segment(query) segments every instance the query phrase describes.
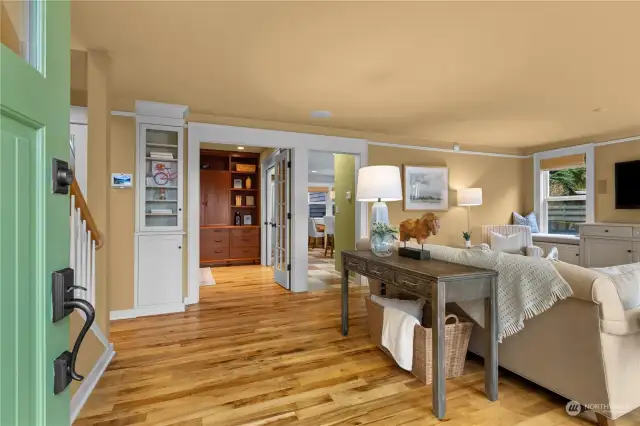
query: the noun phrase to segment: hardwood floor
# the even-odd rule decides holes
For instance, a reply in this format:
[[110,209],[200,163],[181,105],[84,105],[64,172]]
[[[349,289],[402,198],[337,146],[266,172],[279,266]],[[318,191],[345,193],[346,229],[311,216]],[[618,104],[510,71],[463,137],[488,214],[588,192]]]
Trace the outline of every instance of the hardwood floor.
[[[342,337],[339,331],[340,312],[338,291],[334,289],[304,294],[290,294],[272,282],[272,270],[258,266],[214,268],[217,285],[201,288],[201,303],[184,313],[112,322],[111,335],[117,354],[74,425],[153,425],[157,426],[236,425],[309,425],[435,425],[440,423],[431,415],[431,388],[423,386],[409,374],[399,369],[369,341],[364,300],[368,289],[354,288],[350,296],[350,336]],[[447,381],[448,405],[446,424],[450,426],[484,425],[489,426],[562,426],[595,424],[568,416],[565,411],[566,401],[505,371],[500,372],[500,401],[491,403],[483,395],[483,372],[480,362],[469,359],[464,377]],[[640,425],[640,411],[618,421],[618,426]]]

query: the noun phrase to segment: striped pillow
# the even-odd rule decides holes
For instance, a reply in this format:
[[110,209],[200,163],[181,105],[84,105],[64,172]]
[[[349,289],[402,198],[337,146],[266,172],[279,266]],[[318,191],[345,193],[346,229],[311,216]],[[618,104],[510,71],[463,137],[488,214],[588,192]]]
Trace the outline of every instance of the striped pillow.
[[538,226],[537,219],[534,212],[529,213],[525,218],[516,212],[513,212],[513,223],[516,225],[520,225],[529,226],[533,234],[540,232]]

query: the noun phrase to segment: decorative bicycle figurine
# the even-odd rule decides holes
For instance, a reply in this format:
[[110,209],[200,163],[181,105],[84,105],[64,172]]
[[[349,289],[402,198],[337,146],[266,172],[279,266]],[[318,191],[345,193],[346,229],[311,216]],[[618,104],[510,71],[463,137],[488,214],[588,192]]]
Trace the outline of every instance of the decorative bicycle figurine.
[[166,185],[170,181],[177,179],[178,173],[171,173],[171,168],[167,167],[163,164],[158,164],[155,166],[156,172],[153,177],[155,183],[162,186]]

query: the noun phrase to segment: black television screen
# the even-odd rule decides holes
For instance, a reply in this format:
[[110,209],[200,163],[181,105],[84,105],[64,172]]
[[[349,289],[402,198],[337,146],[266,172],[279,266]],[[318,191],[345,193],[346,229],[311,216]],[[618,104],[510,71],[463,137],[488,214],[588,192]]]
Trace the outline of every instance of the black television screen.
[[640,160],[625,162],[615,164],[615,191],[616,209],[640,209]]

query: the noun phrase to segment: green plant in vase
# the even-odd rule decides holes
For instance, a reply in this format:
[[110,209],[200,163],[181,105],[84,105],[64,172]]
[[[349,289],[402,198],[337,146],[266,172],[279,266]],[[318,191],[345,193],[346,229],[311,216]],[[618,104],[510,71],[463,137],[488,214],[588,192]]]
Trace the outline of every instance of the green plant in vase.
[[380,257],[386,257],[391,256],[395,240],[397,240],[398,228],[389,225],[383,222],[377,222],[372,225],[371,232],[371,249],[374,254]]
[[462,236],[463,234],[463,238],[465,241],[465,247],[469,248],[471,245],[471,232],[469,231],[463,231]]

